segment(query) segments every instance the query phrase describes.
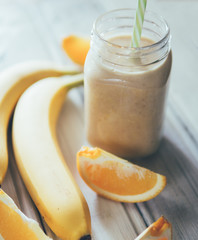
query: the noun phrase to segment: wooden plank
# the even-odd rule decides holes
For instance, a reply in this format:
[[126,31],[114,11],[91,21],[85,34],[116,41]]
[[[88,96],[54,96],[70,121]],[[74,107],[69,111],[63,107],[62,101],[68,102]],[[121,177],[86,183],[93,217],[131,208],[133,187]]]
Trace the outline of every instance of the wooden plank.
[[[183,131],[185,131],[171,113],[169,112],[169,117],[166,125],[165,136],[160,147],[158,152],[152,156],[146,159],[141,161],[142,165],[167,176],[167,185],[164,191],[154,199],[144,203],[139,203],[138,205],[141,212],[147,225],[150,224],[162,215],[165,215],[173,225],[174,239],[197,239],[198,216],[197,199],[198,195],[197,184],[197,174],[198,170],[197,163],[197,154],[196,160],[187,145],[183,144],[188,136],[186,132],[182,139]],[[189,138],[189,145],[193,143]]]
[[14,183],[12,177],[10,170],[9,168],[6,174],[6,176],[2,184],[2,188],[6,193],[7,194],[10,196],[18,207],[21,208],[18,197],[17,196],[17,195]]
[[64,156],[69,167],[71,171],[82,191],[88,203],[90,210],[92,220],[93,234],[93,239],[113,239],[117,240],[126,239],[131,239],[135,238],[137,234],[132,226],[125,209],[122,204],[111,201],[98,196],[91,190],[87,187],[80,177],[77,170],[76,165],[76,152],[80,149],[82,145],[87,145],[87,143],[84,134],[84,127],[82,111],[82,100],[79,93],[78,93],[77,89],[73,89],[70,93],[62,109],[58,123],[58,137],[61,148]]
[[[83,183],[76,169],[75,154],[82,145],[87,144],[84,134],[83,95],[83,88],[72,90],[64,104],[59,120],[57,129],[59,142],[65,158],[89,205],[93,224],[93,239],[133,239],[147,226],[163,214],[173,223],[174,239],[197,239],[198,216],[197,199],[198,195],[197,186],[197,168],[198,144],[197,124],[198,117],[196,92],[198,85],[196,80],[197,38],[197,34],[194,30],[195,26],[191,23],[196,23],[198,2],[192,1],[182,1],[178,6],[178,1],[164,1],[150,0],[150,6],[155,5],[171,25],[173,36],[173,55],[174,59],[169,101],[170,106],[168,111],[164,138],[158,152],[151,157],[137,162],[137,163],[167,176],[167,187],[158,197],[145,203],[133,204],[123,204],[112,202],[98,196]],[[49,59],[64,63],[71,63],[60,47],[61,40],[65,36],[72,33],[83,34],[90,34],[92,24],[96,17],[104,11],[119,7],[130,6],[131,2],[127,0],[123,1],[94,1],[85,0],[67,1],[63,0],[37,1],[4,1],[0,0],[0,19],[5,19],[0,30],[0,69],[19,61],[24,61],[30,59]],[[12,154],[11,153],[9,170],[2,187],[15,201],[24,213],[43,224],[47,232],[54,240],[58,240],[44,222],[40,222],[40,217],[25,188],[16,167]],[[182,59],[184,55],[188,58],[188,63]],[[185,17],[186,11],[192,14]],[[184,27],[188,34],[183,34]],[[175,16],[175,8],[179,10]]]
[[[38,59],[43,60],[50,60],[49,51],[44,50],[44,44],[38,37],[36,31],[29,18],[28,12],[26,12],[26,9],[23,4],[21,4],[17,1],[2,1],[0,8],[0,19],[2,19],[1,23],[0,32],[0,70],[6,67],[19,62],[23,62],[29,60],[34,60]],[[31,9],[32,4],[29,4],[29,9]]]

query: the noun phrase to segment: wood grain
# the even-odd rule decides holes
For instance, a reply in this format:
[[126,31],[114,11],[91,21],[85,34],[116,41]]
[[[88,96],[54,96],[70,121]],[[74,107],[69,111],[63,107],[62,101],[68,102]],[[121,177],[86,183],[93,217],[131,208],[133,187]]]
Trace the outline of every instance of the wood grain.
[[[75,156],[80,147],[87,144],[84,133],[84,102],[83,87],[72,90],[65,100],[57,125],[57,133],[60,146],[66,161],[82,191],[88,203],[91,212],[93,236],[94,240],[132,240],[149,225],[163,214],[173,225],[173,235],[175,240],[198,240],[198,209],[197,205],[198,195],[197,183],[198,179],[198,119],[197,96],[198,83],[197,78],[198,71],[197,67],[198,49],[198,33],[196,29],[198,2],[186,0],[180,1],[150,0],[147,7],[157,11],[165,17],[171,27],[173,56],[173,64],[165,123],[164,136],[159,149],[153,156],[135,161],[138,164],[165,175],[167,179],[167,185],[164,191],[154,199],[144,203],[130,204],[116,203],[97,196],[93,191],[89,189],[81,179],[76,169]],[[15,63],[32,59],[51,60],[64,64],[71,63],[61,48],[61,41],[63,37],[73,33],[84,35],[89,35],[94,21],[98,15],[106,11],[121,7],[136,7],[136,1],[126,0],[121,1],[115,0],[74,0],[70,1],[64,0],[8,0],[0,0],[0,70]],[[59,240],[48,227],[38,212],[29,195],[18,172],[12,151],[11,138],[11,126],[8,133],[9,137],[9,169],[2,187],[13,199],[26,215],[38,221],[40,225],[53,240]]]

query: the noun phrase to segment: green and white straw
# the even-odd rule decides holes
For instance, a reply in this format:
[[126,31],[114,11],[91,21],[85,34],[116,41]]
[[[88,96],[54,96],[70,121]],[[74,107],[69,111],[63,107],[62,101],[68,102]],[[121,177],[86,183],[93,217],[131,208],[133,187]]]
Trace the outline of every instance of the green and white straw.
[[144,19],[144,16],[146,8],[147,0],[138,0],[138,5],[136,11],[135,21],[134,24],[132,38],[132,47],[139,47],[140,43],[141,36]]

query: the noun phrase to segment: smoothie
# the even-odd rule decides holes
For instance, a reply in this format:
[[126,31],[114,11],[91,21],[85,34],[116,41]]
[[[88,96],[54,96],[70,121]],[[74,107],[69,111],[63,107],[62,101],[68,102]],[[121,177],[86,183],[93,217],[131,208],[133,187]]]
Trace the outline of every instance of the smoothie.
[[[91,49],[87,57],[85,65],[85,109],[86,135],[89,142],[92,146],[100,147],[116,155],[129,158],[146,156],[154,152],[157,148],[159,144],[162,132],[162,126],[164,115],[164,106],[172,60],[172,56],[170,51],[162,60],[153,62],[151,58],[151,64],[145,64],[144,59],[141,55],[137,58],[128,59],[122,57],[122,54],[116,54],[112,47],[112,51],[98,49]],[[131,36],[122,35],[104,40],[122,51],[122,47],[130,47],[131,41]],[[150,46],[154,44],[153,39],[141,38],[141,47]],[[132,67],[126,67],[126,61],[132,61]],[[147,55],[147,62],[149,62],[149,58]],[[104,51],[105,56],[101,57]],[[115,59],[111,57],[115,55]]]

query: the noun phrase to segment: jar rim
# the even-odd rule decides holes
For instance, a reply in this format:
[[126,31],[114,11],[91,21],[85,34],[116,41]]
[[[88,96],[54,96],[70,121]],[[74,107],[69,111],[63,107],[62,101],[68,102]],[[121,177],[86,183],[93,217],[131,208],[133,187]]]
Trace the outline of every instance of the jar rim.
[[[146,50],[151,49],[149,50],[154,49],[158,46],[162,44],[164,42],[166,42],[166,39],[169,39],[170,33],[170,28],[166,20],[160,15],[152,11],[148,10],[146,10],[146,14],[151,15],[159,20],[165,25],[166,31],[163,37],[158,41],[146,46],[137,47],[127,46],[122,46],[107,40],[103,37],[101,35],[98,31],[97,28],[98,23],[105,17],[109,15],[117,12],[126,11],[136,12],[136,9],[134,8],[119,8],[121,9],[116,9],[106,12],[101,15],[94,21],[92,30],[96,35],[99,39],[111,46],[117,48],[121,48],[127,50],[131,50],[137,52]],[[128,16],[132,19],[134,17],[130,16]],[[143,21],[148,21],[145,17],[145,20]],[[131,20],[131,27],[133,23]]]

